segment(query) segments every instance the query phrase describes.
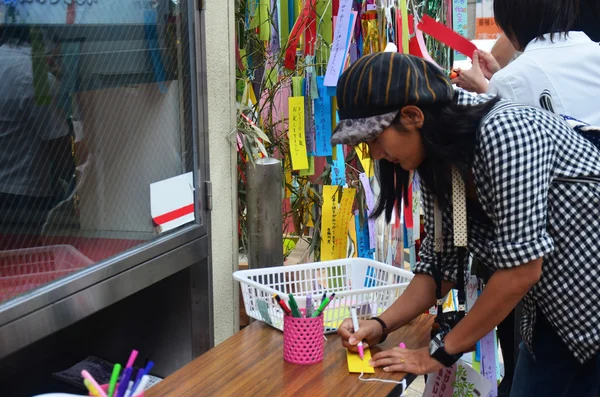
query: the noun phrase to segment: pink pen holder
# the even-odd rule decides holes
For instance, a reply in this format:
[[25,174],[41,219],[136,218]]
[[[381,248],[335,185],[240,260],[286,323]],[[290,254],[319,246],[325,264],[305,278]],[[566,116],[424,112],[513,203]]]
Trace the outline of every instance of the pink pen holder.
[[[105,393],[109,393],[108,392],[109,385],[107,384],[103,384],[105,385],[100,385],[100,386]],[[134,397],[144,397],[144,392],[141,393]],[[117,382],[115,389],[115,391],[118,387],[118,384]],[[88,395],[93,396],[91,393]],[[115,393],[116,395],[116,392]]]
[[[324,339],[323,314],[315,318],[297,318],[290,316],[284,316],[284,325],[283,329],[284,341],[284,359],[287,363],[308,365],[323,361],[324,345]],[[305,311],[301,309],[303,316]]]

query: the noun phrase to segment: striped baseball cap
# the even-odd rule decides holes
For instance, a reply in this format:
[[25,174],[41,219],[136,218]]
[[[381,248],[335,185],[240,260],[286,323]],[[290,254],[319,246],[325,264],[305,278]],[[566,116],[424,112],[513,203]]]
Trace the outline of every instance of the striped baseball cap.
[[362,57],[348,68],[339,79],[336,92],[340,120],[332,135],[331,144],[341,144],[354,145],[374,139],[386,128],[390,126],[404,105],[424,105],[442,101],[450,101],[453,97],[453,90],[451,82],[441,69],[419,57],[391,52],[380,52]]

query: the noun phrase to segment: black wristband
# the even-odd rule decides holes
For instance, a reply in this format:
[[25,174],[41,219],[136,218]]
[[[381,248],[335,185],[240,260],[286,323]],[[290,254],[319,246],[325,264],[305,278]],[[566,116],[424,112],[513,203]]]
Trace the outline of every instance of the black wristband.
[[389,331],[389,330],[385,322],[379,318],[377,317],[372,317],[371,320],[374,320],[378,322],[382,327],[382,333],[383,333],[382,337],[378,343],[379,344],[385,341],[387,338]]

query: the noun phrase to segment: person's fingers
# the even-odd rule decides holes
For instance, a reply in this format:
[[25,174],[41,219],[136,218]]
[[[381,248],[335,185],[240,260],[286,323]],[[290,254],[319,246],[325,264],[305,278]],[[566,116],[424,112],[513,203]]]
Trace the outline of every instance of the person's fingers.
[[366,328],[360,328],[359,330],[352,335],[349,339],[350,344],[356,345],[357,343],[366,339],[370,336],[370,330]]
[[378,360],[372,359],[370,362],[371,366],[376,368],[379,367],[387,367],[392,365],[401,364],[403,359],[399,357],[387,357],[389,358],[377,359]]
[[384,371],[389,372],[397,372],[412,373],[406,369],[409,367],[404,363],[400,363],[402,364],[398,364],[390,365],[388,366],[383,368]]
[[455,84],[459,85],[459,84],[461,81],[460,77],[453,79],[451,81],[452,84]]
[[344,322],[338,328],[337,332],[344,340],[348,340],[352,335],[352,331],[351,333],[352,328],[350,328],[348,323]]
[[358,350],[356,345],[351,345],[348,341],[344,340],[342,342],[343,347],[351,351],[355,352],[359,351]]
[[478,52],[474,52],[472,62],[472,67],[477,70],[480,70],[480,62]]

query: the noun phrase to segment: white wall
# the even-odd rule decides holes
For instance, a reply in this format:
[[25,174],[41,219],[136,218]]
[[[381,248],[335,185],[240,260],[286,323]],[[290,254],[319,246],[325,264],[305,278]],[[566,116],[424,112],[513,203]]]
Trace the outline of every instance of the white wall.
[[232,272],[238,268],[237,240],[237,213],[236,156],[228,137],[235,126],[235,93],[234,0],[206,1],[205,22],[207,63],[208,123],[210,167],[210,179],[213,185],[213,210],[211,215],[212,223],[211,227],[214,313],[214,327],[215,345],[225,340],[239,329],[238,296],[232,277]]

